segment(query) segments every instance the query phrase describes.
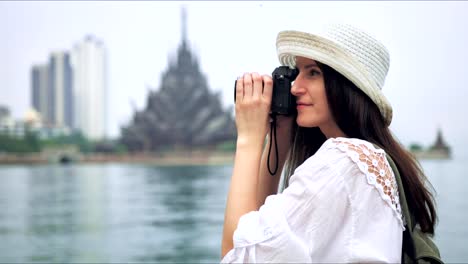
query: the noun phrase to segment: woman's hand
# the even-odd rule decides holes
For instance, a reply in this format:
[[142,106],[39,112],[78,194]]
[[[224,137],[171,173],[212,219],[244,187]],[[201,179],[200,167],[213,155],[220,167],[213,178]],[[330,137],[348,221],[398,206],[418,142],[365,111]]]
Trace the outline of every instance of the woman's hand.
[[235,107],[236,115],[236,123],[238,135],[237,144],[243,145],[262,146],[269,128],[269,115],[271,103],[273,82],[271,77],[267,75],[260,76],[258,73],[246,73],[236,81],[236,103]]

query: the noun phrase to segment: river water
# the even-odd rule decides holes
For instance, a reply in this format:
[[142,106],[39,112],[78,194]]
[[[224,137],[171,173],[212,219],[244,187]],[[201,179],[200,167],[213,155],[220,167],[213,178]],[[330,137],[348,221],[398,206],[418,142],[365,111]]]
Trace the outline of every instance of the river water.
[[[44,262],[51,263],[65,262],[122,263],[135,262],[166,263],[170,262],[207,263],[219,262],[224,210],[232,166],[190,166],[178,167],[120,164],[74,164],[65,166],[49,165],[19,166],[0,166],[0,263]],[[463,169],[464,161],[423,161],[422,164],[437,191],[438,210],[440,222],[436,230],[436,239],[445,262],[468,262],[468,226],[465,220],[468,214],[468,200],[465,195],[468,178]]]

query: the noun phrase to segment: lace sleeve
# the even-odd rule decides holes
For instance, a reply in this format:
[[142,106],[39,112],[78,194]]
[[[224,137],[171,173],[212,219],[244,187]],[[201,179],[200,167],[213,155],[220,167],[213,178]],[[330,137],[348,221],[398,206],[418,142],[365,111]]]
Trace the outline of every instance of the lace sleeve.
[[331,140],[331,143],[327,146],[330,148],[336,148],[347,154],[354,163],[356,163],[359,169],[365,176],[367,180],[367,183],[377,189],[382,199],[391,207],[403,228],[404,228],[404,222],[399,201],[399,197],[398,188],[394,174],[387,160],[385,151],[377,148],[373,145],[366,141],[356,139],[342,138],[336,138]]

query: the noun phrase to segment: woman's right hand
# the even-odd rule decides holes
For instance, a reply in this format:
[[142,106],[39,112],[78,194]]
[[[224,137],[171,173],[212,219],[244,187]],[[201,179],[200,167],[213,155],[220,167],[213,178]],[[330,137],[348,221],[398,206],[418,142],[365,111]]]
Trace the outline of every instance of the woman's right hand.
[[[265,138],[270,129],[271,118],[269,116],[271,106],[273,83],[271,76],[267,75],[260,76],[258,73],[246,73],[236,81],[236,124],[238,132],[238,142],[248,142],[248,144],[263,144]],[[277,140],[280,145],[289,149],[289,143],[291,136],[291,129],[296,117],[277,115],[276,130]]]
[[243,146],[262,146],[269,128],[269,113],[271,104],[272,88],[272,80],[270,76],[266,75],[261,76],[257,73],[246,73],[236,81],[236,105],[235,103],[237,134],[237,143]]

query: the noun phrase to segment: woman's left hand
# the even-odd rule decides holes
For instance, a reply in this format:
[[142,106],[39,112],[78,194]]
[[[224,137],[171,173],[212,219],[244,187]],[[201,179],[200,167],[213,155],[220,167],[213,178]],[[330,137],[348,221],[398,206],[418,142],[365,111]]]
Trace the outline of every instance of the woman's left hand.
[[236,103],[235,107],[236,115],[236,123],[238,135],[237,144],[246,145],[263,145],[269,126],[269,115],[271,103],[273,82],[271,77],[267,75],[260,76],[258,73],[246,73],[236,81]]

